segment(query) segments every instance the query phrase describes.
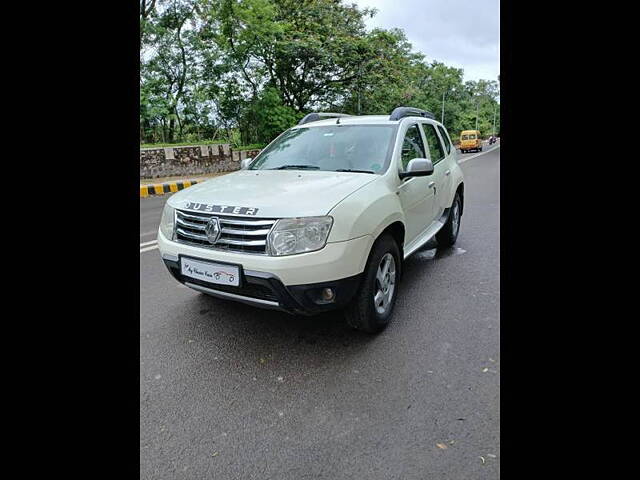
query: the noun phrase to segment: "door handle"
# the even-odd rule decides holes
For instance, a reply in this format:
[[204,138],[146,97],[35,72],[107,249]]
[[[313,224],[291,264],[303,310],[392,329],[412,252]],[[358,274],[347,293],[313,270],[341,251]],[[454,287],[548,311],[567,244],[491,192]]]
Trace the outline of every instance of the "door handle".
[[435,182],[431,181],[433,182],[431,182],[428,184],[428,188],[434,188],[435,186]]
[[451,172],[450,170],[446,170],[445,173],[446,176],[449,176]]

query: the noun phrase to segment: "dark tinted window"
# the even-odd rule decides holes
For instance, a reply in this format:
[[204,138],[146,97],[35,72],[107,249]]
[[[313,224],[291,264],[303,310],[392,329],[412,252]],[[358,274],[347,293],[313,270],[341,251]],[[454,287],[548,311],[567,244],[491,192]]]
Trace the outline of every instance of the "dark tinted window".
[[450,153],[451,151],[452,146],[449,138],[446,132],[443,127],[439,126],[437,127],[444,142],[446,147],[447,153]]
[[431,155],[431,160],[434,165],[445,157],[444,149],[440,142],[434,126],[430,124],[423,124],[422,126],[425,134]]
[[426,158],[425,150],[421,135],[417,125],[415,124],[410,126],[406,132],[402,148],[402,166],[403,170],[406,170],[407,165],[413,158]]

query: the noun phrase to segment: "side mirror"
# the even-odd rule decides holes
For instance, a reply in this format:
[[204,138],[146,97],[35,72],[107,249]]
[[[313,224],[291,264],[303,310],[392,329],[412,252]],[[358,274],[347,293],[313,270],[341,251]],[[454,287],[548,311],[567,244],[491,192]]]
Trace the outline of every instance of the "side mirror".
[[251,161],[254,159],[250,158],[246,158],[241,161],[241,169],[247,169],[251,163]]
[[409,177],[428,176],[434,173],[434,168],[431,160],[424,158],[414,158],[408,163],[407,168],[405,172],[400,172],[399,175],[401,179]]

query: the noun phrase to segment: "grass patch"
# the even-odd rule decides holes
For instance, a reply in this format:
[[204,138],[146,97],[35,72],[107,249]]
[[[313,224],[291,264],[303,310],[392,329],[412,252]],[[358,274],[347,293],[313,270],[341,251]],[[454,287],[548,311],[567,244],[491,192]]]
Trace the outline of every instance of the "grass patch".
[[236,147],[232,147],[232,149],[236,151],[249,150],[263,149],[266,145],[264,144],[251,144],[247,145],[244,145]]
[[160,143],[144,144],[140,144],[140,148],[161,148],[170,147],[189,146],[212,145],[229,143],[222,140],[202,140],[200,141],[185,142],[173,143]]
[[[189,146],[212,145],[224,144],[229,142],[221,140],[203,140],[201,141],[184,142],[174,143],[160,143],[144,144],[140,144],[140,149],[147,148],[159,148],[174,147]],[[231,146],[232,150],[236,151],[260,149],[264,148],[267,144],[248,144],[250,145],[235,146]]]

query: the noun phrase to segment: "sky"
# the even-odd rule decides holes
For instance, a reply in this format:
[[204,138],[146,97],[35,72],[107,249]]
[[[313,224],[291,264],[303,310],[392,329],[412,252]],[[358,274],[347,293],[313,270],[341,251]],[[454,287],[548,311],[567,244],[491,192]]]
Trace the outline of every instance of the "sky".
[[498,80],[500,64],[500,21],[499,0],[347,0],[356,3],[360,8],[373,7],[378,8],[378,13],[366,22],[368,28],[402,28],[415,50],[423,53],[429,61],[436,60],[450,66],[464,69],[464,80]]

